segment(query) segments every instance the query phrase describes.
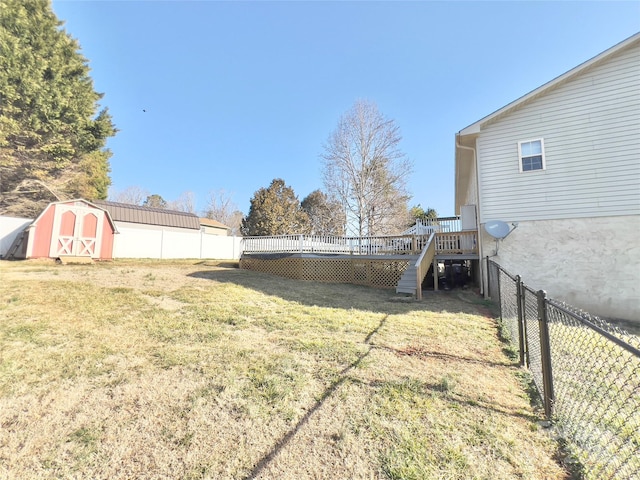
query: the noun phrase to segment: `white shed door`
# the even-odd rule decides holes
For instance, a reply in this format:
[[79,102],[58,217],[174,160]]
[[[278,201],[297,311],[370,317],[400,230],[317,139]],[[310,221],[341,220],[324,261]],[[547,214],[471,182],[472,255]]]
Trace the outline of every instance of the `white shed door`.
[[50,257],[68,256],[99,257],[104,217],[101,211],[89,207],[72,205],[63,205],[59,204],[55,206],[55,210],[50,251]]

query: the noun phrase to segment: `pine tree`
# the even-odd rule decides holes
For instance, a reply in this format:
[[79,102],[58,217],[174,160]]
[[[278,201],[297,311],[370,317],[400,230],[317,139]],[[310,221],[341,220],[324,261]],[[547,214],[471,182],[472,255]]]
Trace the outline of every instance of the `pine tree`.
[[79,43],[60,28],[62,24],[55,16],[48,0],[0,0],[0,213],[24,216],[35,216],[50,200],[80,197],[91,199],[105,199],[110,182],[108,161],[111,154],[105,147],[107,139],[117,132],[106,108],[98,112],[101,95],[94,91],[87,60],[81,55]]
[[167,202],[158,194],[153,194],[148,196],[143,203],[142,206],[152,208],[163,209],[167,209]]
[[242,235],[251,236],[282,235],[304,233],[307,228],[307,217],[300,207],[300,203],[292,188],[287,186],[282,179],[274,179],[268,188],[262,188],[256,191],[250,202],[249,214],[242,220]]
[[419,204],[412,207],[409,211],[409,222],[407,223],[407,227],[414,225],[418,220],[425,223],[431,220],[432,221],[437,219],[438,215],[436,210],[432,208],[423,209],[421,205]]
[[343,208],[341,204],[334,200],[330,200],[326,194],[320,190],[315,190],[302,200],[301,207],[308,217],[308,233],[315,235],[326,235],[343,236],[344,232],[346,220]]

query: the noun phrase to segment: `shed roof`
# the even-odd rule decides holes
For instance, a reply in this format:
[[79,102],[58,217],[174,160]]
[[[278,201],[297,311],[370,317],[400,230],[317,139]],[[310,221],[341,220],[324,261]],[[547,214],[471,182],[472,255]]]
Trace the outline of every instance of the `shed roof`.
[[34,227],[37,225],[39,220],[44,216],[46,211],[51,207],[59,204],[64,205],[76,205],[76,206],[80,203],[105,211],[107,219],[112,227],[113,227],[114,233],[119,233],[114,223],[114,219],[108,210],[102,206],[97,204],[97,202],[91,201],[91,202],[81,198],[77,198],[79,199],[65,200],[54,202],[49,203],[43,210],[26,228]]
[[194,214],[186,212],[156,208],[146,207],[128,204],[99,200],[92,201],[92,203],[108,211],[114,221],[162,226],[166,226],[199,230],[200,226],[199,218]]
[[218,228],[225,229],[229,229],[231,228],[218,221],[212,219],[204,218],[200,217],[199,222],[200,220],[200,224],[205,226]]

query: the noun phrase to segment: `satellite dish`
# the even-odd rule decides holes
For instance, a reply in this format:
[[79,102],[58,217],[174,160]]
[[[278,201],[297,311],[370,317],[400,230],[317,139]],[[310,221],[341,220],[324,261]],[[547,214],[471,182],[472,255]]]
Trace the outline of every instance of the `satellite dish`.
[[489,235],[498,240],[503,239],[509,234],[511,230],[508,224],[502,221],[498,220],[493,220],[485,223],[484,229]]

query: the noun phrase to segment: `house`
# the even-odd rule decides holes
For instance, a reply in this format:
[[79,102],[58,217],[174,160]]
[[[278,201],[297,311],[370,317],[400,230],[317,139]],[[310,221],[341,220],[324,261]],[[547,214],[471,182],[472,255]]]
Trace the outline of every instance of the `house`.
[[224,236],[228,236],[231,232],[231,228],[215,220],[207,218],[199,218],[200,225],[203,232],[208,234]]
[[[475,206],[477,213],[480,257],[490,257],[511,273],[521,275],[524,282],[532,288],[546,290],[549,296],[601,316],[640,321],[640,35],[636,34],[593,58],[456,133],[455,158],[455,211]],[[493,219],[517,226],[507,238],[498,242],[486,233],[484,226]],[[482,280],[486,286],[486,271]]]
[[7,258],[79,258],[108,260],[112,258],[114,239],[117,230],[113,221],[108,212],[96,205],[83,199],[50,203],[35,220],[24,225],[21,232],[16,233],[14,241],[8,252]]

